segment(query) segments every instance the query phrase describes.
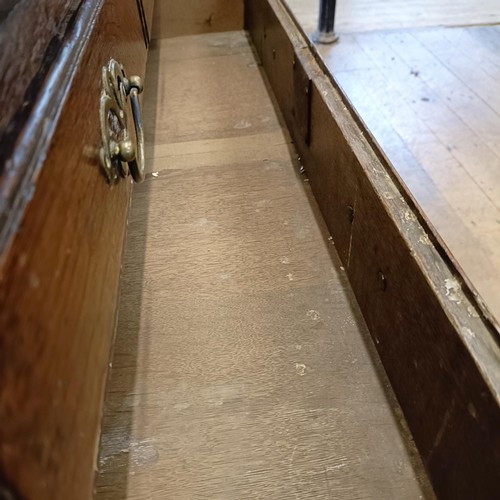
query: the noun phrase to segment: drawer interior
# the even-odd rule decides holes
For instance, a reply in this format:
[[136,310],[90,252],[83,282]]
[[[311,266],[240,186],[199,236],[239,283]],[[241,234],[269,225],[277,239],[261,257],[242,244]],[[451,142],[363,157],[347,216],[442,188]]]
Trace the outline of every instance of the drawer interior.
[[135,189],[130,215],[118,329],[107,396],[96,488],[98,498],[347,498],[354,495],[369,498],[494,498],[499,477],[499,328],[322,61],[281,0],[206,1],[182,4],[156,3],[143,106],[148,162],[146,181]]
[[238,31],[182,36],[153,40],[150,50],[143,107],[147,140],[148,172],[144,183],[135,188],[130,212],[118,328],[107,395],[96,489],[98,499],[137,498],[345,498],[353,495],[368,498],[433,498],[433,493],[337,253],[264,72],[246,31]]

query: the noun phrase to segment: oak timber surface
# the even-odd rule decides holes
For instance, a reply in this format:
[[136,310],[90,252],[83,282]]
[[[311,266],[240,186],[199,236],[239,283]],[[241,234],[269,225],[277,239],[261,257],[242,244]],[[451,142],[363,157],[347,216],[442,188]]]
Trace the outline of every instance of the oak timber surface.
[[[496,0],[451,2],[447,0],[428,2],[424,0],[376,2],[337,0],[336,30],[341,35],[338,43],[332,46],[319,46],[320,52],[338,82],[469,279],[498,321],[500,317],[500,99],[498,89],[500,74],[500,26],[488,25],[500,22],[500,3]],[[307,33],[314,32],[318,11],[317,2],[312,0],[285,0]]]
[[2,153],[0,157],[0,175],[4,174],[5,164],[13,150],[16,138],[32,111],[37,97],[43,90],[44,79],[53,62],[54,55],[59,50],[66,31],[71,24],[71,19],[79,9],[80,2],[76,0],[41,0],[37,2],[6,0],[0,0],[0,101],[2,105],[2,112],[0,116],[0,142]]
[[[335,29],[339,34],[383,30],[395,30],[420,27],[480,25],[500,23],[500,3],[496,0],[375,0],[337,0]],[[290,7],[301,24],[309,34],[316,30],[319,8],[319,0],[284,0]]]
[[105,416],[97,487],[97,499],[187,499],[328,498],[413,499],[433,497],[407,436],[397,403],[387,386],[387,382],[307,183],[300,174],[288,136],[284,133],[244,33],[236,32],[165,40],[153,44],[149,60],[144,120],[150,140],[148,154],[150,167],[147,181],[135,190],[130,217],[119,324]]
[[[89,23],[86,14],[76,20],[75,36],[88,28],[86,44],[75,55],[68,76],[72,78],[65,101],[56,103],[62,112],[56,126],[45,116],[44,130],[50,145],[30,203],[0,269],[0,497],[30,500],[87,500],[92,497],[106,379],[113,335],[115,330],[119,280],[130,190],[129,180],[110,188],[100,170],[99,153],[101,138],[99,127],[99,101],[101,94],[102,68],[112,56],[118,58],[131,74],[144,75],[146,53],[135,0],[108,0],[96,10],[94,2],[86,2],[81,11],[94,12]],[[13,490],[12,496],[4,492],[2,486],[5,479]],[[70,42],[81,43],[80,37]],[[57,58],[58,65],[66,56]],[[53,86],[44,95],[54,92]]]
[[500,26],[414,30],[402,32],[383,32],[343,35],[336,46],[320,49],[331,71],[420,205],[496,318],[500,318],[500,102],[498,90],[500,75]]
[[171,37],[236,30],[243,28],[243,0],[187,0],[179,1],[157,0],[154,7],[153,38],[157,39]]
[[[352,106],[329,77],[279,0],[255,0],[248,4],[245,21],[309,178],[309,183],[329,229],[377,348],[405,414],[435,488],[442,498],[496,498],[499,481],[500,448],[498,395],[500,354],[496,341],[499,333],[482,319],[480,311],[466,286],[458,286],[460,297],[449,292],[451,283],[460,284],[462,278],[434,236],[433,232],[398,179],[395,171],[375,146],[370,133],[354,114]],[[296,110],[310,101],[309,134],[304,127],[304,114]]]

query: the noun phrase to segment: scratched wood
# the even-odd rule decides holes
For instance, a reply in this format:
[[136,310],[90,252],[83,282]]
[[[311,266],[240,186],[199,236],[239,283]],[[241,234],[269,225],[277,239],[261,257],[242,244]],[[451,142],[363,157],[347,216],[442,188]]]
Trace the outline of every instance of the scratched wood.
[[500,318],[500,201],[500,147],[498,141],[500,134],[500,101],[497,90],[500,73],[500,58],[498,51],[489,49],[488,40],[496,40],[500,35],[499,27],[478,27],[472,28],[436,29],[345,35],[336,47],[321,50],[326,63],[424,211],[495,317]]
[[[500,20],[500,3],[496,0],[483,0],[474,3],[473,9],[469,0],[337,0],[335,28],[339,34],[370,31],[409,29],[418,27],[441,26],[457,26],[498,24]],[[285,0],[308,33],[314,32],[317,26],[319,4],[318,0]]]
[[[83,9],[79,0],[51,0],[14,2],[10,1],[0,3],[0,101],[2,108],[0,119],[0,260],[17,229],[36,182],[37,175],[43,163],[48,146],[44,139],[53,133],[54,120],[60,108],[60,101],[64,99],[67,91],[68,79],[72,73],[71,63],[65,67],[60,64],[57,56],[65,46],[66,61],[72,61],[77,55],[79,44],[70,42],[80,37],[74,35],[75,19]],[[93,9],[97,9],[97,0],[93,0]],[[53,76],[59,72],[58,78]]]
[[[161,132],[149,137],[150,169],[145,183],[134,191],[121,292],[119,323],[105,413],[97,491],[97,499],[177,499],[336,498],[405,499],[434,498],[353,296],[306,179],[300,175],[296,155],[243,32],[182,38],[183,52],[174,38],[154,44],[149,58],[148,81],[157,81],[145,94],[145,123],[155,124]],[[253,111],[241,100],[251,98]]]
[[[273,132],[274,128],[269,118],[274,112],[272,104],[269,100],[258,107],[254,104],[254,89],[246,84],[247,79],[255,73],[257,65],[247,41],[243,36],[232,45],[227,45],[231,38],[223,34],[216,34],[212,42],[213,46],[205,48],[205,57],[194,58],[192,48],[183,36],[172,44],[179,56],[172,60],[173,51],[163,56],[163,47],[170,46],[168,40],[160,40],[155,42],[159,55],[151,53],[152,63],[157,62],[160,67],[166,66],[177,76],[177,80],[160,81],[156,84],[166,97],[159,107],[155,102],[145,100],[145,113],[153,112],[154,120],[145,120],[145,126],[149,137],[154,138],[155,147],[168,141],[176,143],[204,140],[214,138],[227,138],[254,134],[256,129],[262,132]],[[207,88],[206,79],[217,82],[231,81],[240,88],[241,101],[238,105],[238,113],[234,113],[234,103],[231,99],[233,90],[231,86],[218,83]],[[204,102],[204,112],[200,114],[199,107],[195,109],[185,102],[187,94],[193,103]],[[187,115],[181,120],[173,120],[172,116],[178,117],[183,111]],[[178,47],[186,42],[186,48]],[[190,88],[189,95],[185,89]],[[215,53],[210,58],[210,52]]]
[[[297,59],[312,79],[311,136],[310,147],[302,139],[302,126],[284,104],[282,109],[323,215],[330,230],[371,333],[438,495],[448,498],[495,498],[500,480],[499,377],[500,351],[498,345],[499,333],[489,314],[468,284],[410,195],[333,78],[325,70],[324,62],[316,58],[279,0],[261,0],[247,3],[246,25],[256,43],[266,73],[281,105],[280,93],[294,84],[290,75],[294,64],[288,54],[292,45]],[[276,71],[277,66],[288,64],[288,71]]]
[[[100,170],[98,153],[101,142],[99,123],[99,107],[102,68],[112,56],[120,59],[130,73],[144,74],[146,52],[135,0],[107,0],[99,9],[91,2],[85,4],[73,28],[73,41],[82,50],[57,54],[59,67],[72,69],[66,77],[73,76],[64,102],[58,102],[59,117],[55,132],[47,116],[41,134],[47,134],[50,146],[30,203],[9,251],[5,254],[0,273],[0,495],[1,499],[52,500],[56,499],[87,500],[92,497],[105,385],[115,324],[120,268],[131,182],[125,181],[110,189]],[[32,131],[37,138],[40,131]],[[68,54],[75,57],[67,61]]]
[[153,39],[182,36],[186,35],[236,30],[243,27],[243,0],[188,0],[180,1],[156,0],[155,5],[153,28]]
[[2,112],[0,116],[0,143],[3,153],[0,159],[0,176],[4,171],[7,154],[12,152],[14,139],[25,124],[38,94],[42,89],[44,79],[53,61],[54,55],[59,48],[72,17],[79,7],[79,0],[43,0],[36,2],[22,2],[9,0],[0,2],[0,45],[2,49],[0,53],[0,102],[2,102]]

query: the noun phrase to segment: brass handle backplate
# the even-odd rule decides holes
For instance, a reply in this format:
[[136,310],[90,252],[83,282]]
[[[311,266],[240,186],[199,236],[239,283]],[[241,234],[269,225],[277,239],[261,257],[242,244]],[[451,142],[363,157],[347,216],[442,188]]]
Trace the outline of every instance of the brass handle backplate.
[[[140,77],[134,76],[127,78],[122,65],[112,58],[107,66],[103,67],[102,74],[102,91],[100,103],[100,114],[102,141],[100,152],[101,165],[106,177],[110,183],[116,183],[120,177],[126,177],[131,174],[135,182],[143,182],[145,174],[144,135],[142,126],[139,99],[138,95],[142,92],[143,88]],[[135,128],[136,144],[135,146],[129,131],[129,123],[127,109],[127,103],[129,96]]]

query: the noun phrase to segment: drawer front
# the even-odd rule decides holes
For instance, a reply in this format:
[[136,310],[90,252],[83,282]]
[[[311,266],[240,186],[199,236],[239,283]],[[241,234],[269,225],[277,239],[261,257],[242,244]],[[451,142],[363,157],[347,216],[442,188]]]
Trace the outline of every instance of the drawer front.
[[113,57],[123,64],[128,74],[145,75],[146,50],[136,0],[83,1],[72,34],[82,39],[68,41],[82,46],[77,60],[66,61],[65,71],[74,73],[54,131],[44,164],[37,179],[35,192],[12,242],[3,258],[0,282],[0,487],[9,490],[15,499],[91,499],[98,446],[103,397],[115,324],[119,279],[131,184],[130,178],[121,180],[111,188],[102,174],[99,162],[101,139],[99,112],[102,67]]

